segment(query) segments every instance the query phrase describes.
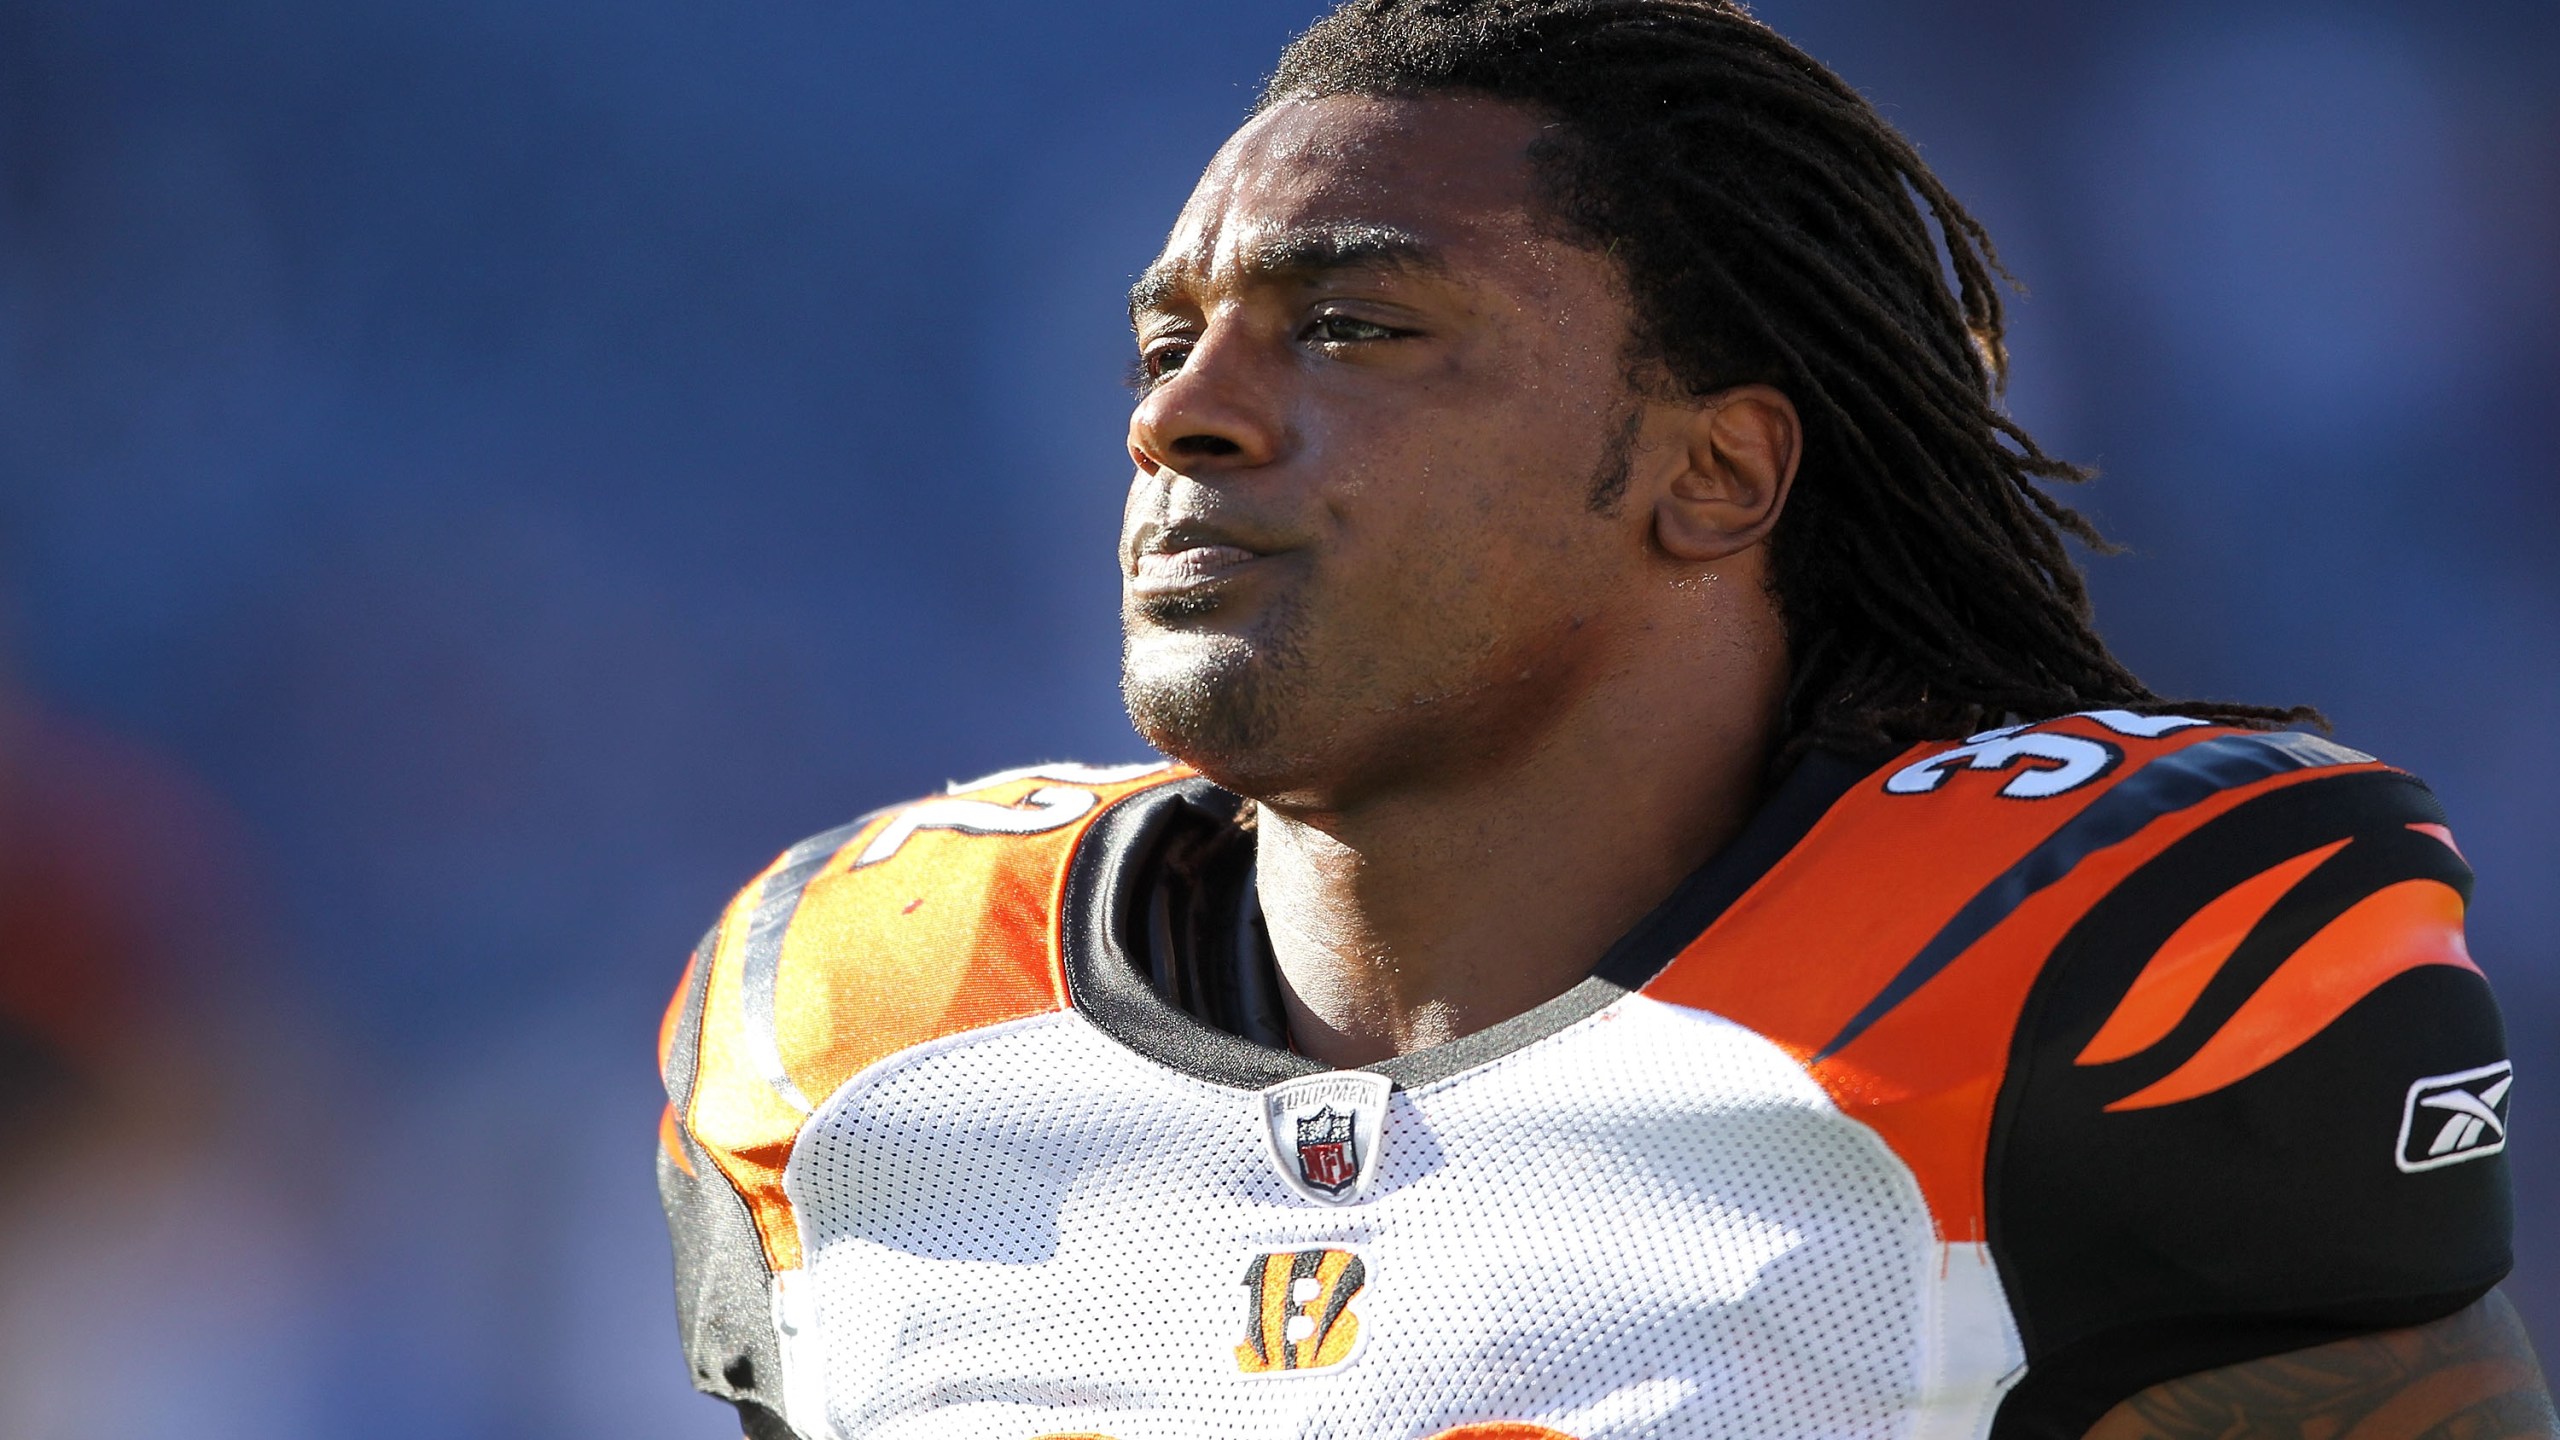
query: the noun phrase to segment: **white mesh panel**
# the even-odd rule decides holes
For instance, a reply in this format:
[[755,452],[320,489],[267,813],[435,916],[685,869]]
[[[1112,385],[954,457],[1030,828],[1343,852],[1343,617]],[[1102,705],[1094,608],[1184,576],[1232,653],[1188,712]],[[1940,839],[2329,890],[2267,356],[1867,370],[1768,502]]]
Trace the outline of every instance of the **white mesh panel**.
[[[1906,1435],[1924,1401],[1995,1378],[1950,1376],[1928,1351],[1938,1249],[1915,1184],[1872,1133],[1843,1117],[1783,1051],[1716,1018],[1636,997],[1504,1059],[1393,1100],[1374,1199],[1342,1209],[1292,1196],[1266,1160],[1254,1095],[1194,1080],[1129,1052],[1072,1014],[1039,1017],[910,1051],[855,1078],[809,1124],[785,1178],[807,1242],[829,1420],[845,1439],[1096,1431],[1124,1440],[1417,1440],[1468,1420],[1535,1420],[1583,1438]],[[1360,1350],[1337,1368],[1274,1376],[1241,1374],[1234,1351],[1248,1336],[1247,1267],[1258,1254],[1325,1247],[1357,1250],[1368,1277],[1349,1307],[1362,1327]]]

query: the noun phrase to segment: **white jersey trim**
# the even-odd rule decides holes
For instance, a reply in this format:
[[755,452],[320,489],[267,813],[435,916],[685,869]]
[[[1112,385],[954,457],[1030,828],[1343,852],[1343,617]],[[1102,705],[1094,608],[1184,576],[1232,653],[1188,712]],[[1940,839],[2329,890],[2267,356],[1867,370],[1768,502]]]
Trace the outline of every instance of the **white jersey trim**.
[[2025,1374],[2024,1346],[1987,1245],[1978,1242],[1940,1243],[1938,1265],[1931,1287],[1930,1362],[1912,1440],[1976,1440],[1987,1435],[2004,1396]]

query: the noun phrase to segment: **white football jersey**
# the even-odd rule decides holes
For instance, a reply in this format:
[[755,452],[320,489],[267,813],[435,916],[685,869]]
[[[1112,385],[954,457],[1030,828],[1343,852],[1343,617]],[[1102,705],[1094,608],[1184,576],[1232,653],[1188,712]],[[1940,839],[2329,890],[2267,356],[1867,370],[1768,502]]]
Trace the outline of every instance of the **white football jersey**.
[[[2467,873],[2416,783],[2326,742],[2107,713],[1916,750],[1875,771],[1820,755],[1804,763],[1744,834],[1560,998],[1488,1031],[1360,1071],[1331,1073],[1251,1034],[1260,952],[1238,801],[1178,769],[1016,771],[804,841],[747,888],[697,954],[662,1042],[672,1100],[660,1172],[679,1253],[679,1306],[698,1385],[810,1440],[1468,1440],[2075,1435],[2125,1394],[2179,1373],[2459,1309],[2504,1272],[2503,1042],[2459,930]],[[2343,1192],[2361,1215],[2312,1223]]]

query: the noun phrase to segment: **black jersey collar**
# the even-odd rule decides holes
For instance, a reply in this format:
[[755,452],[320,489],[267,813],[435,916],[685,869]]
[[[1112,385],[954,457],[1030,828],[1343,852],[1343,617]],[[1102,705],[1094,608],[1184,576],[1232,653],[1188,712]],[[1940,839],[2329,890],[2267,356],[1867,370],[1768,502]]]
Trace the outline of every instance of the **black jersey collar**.
[[[1103,814],[1082,839],[1069,868],[1061,920],[1063,966],[1072,1005],[1098,1028],[1142,1055],[1196,1078],[1236,1088],[1259,1089],[1326,1068],[1296,1053],[1249,1042],[1203,1021],[1158,995],[1130,943],[1151,879],[1151,863],[1176,827],[1235,824],[1244,801],[1204,780],[1191,779],[1139,793]],[[1405,1089],[1430,1084],[1507,1055],[1578,1022],[1646,983],[1793,848],[1847,790],[1875,768],[1874,761],[1817,749],[1798,762],[1738,835],[1609,948],[1587,978],[1549,1001],[1482,1031],[1361,1068],[1387,1075]]]

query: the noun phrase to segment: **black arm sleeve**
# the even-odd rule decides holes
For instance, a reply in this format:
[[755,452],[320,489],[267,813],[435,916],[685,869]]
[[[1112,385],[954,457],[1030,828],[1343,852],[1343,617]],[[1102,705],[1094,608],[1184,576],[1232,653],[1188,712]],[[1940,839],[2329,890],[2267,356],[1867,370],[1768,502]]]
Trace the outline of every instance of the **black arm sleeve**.
[[2242,804],[2161,852],[2093,906],[2057,949],[2025,1006],[1993,1127],[1987,1177],[1988,1235],[2021,1330],[2029,1367],[1994,1423],[1995,1440],[2075,1440],[2117,1403],[2164,1380],[2366,1333],[2436,1320],[2477,1300],[2508,1271],[2511,1218],[2504,1144],[2507,1046],[2489,989],[2462,949],[2458,917],[2471,882],[2432,796],[2405,775],[2367,772],[2292,785]]

